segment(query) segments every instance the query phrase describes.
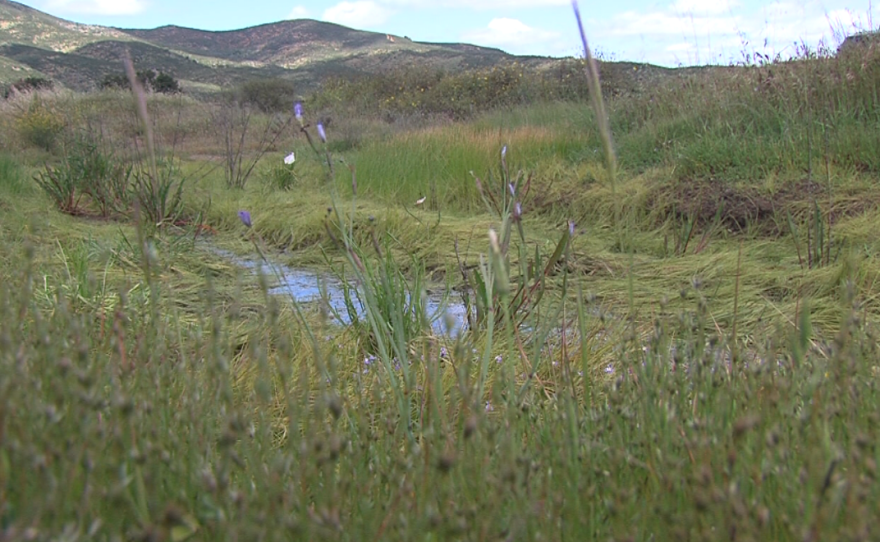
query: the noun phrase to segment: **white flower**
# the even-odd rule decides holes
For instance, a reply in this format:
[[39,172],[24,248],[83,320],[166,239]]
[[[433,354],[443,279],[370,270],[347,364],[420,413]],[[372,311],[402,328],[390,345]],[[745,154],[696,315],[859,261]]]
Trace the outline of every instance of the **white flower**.
[[426,201],[426,197],[422,197],[415,202],[415,205],[418,206],[422,204]]
[[284,163],[287,165],[292,165],[295,161],[295,156],[294,152],[289,153],[284,159]]

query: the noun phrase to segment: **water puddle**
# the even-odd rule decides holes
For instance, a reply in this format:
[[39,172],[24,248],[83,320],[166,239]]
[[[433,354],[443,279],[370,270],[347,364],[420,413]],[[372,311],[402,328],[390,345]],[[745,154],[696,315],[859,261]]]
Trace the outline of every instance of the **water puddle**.
[[[270,280],[270,294],[288,296],[303,305],[316,304],[325,300],[331,310],[339,315],[343,323],[348,324],[350,320],[344,297],[343,283],[335,276],[329,273],[303,268],[297,268],[277,263],[267,264],[261,260],[239,256],[231,252],[208,245],[209,251],[236,265],[252,270],[255,275],[261,270]],[[466,328],[467,311],[458,294],[454,292],[428,292],[425,305],[428,317],[435,334],[451,335]],[[364,315],[364,307],[355,299],[358,317]],[[447,329],[447,320],[453,323],[452,329]],[[322,291],[322,287],[326,293],[326,298]]]

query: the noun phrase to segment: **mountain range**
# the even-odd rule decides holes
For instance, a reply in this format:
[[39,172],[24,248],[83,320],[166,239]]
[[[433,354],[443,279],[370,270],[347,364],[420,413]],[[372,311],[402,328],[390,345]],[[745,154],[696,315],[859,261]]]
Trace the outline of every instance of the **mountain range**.
[[559,60],[545,57],[515,56],[497,49],[457,43],[444,44],[416,42],[406,37],[357,30],[330,23],[307,19],[289,20],[230,31],[208,31],[172,26],[149,29],[125,29],[81,24],[61,19],[11,0],[0,0],[0,84],[7,84],[26,77],[43,77],[72,89],[83,91],[94,89],[106,75],[122,73],[122,57],[128,50],[138,70],[153,69],[170,74],[179,80],[186,91],[210,92],[251,79],[276,77],[297,81],[302,89],[311,88],[328,76],[351,76],[416,65],[439,68],[452,72],[516,61],[532,67],[550,66]]

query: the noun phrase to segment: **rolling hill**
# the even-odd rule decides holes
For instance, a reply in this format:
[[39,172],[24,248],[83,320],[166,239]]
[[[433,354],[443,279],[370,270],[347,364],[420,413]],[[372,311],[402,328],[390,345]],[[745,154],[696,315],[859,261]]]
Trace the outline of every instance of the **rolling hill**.
[[121,29],[75,23],[58,18],[10,0],[0,0],[0,84],[7,84],[22,77],[44,76],[75,90],[87,91],[95,88],[105,75],[122,72],[121,59],[126,49],[130,52],[137,69],[155,69],[172,74],[186,86],[190,82],[202,88],[220,88],[256,78],[278,77],[297,81],[305,88],[313,87],[329,75],[346,76],[374,73],[410,65],[431,66],[451,71],[490,66],[515,60],[533,66],[553,64],[554,59],[514,56],[500,50],[463,44],[419,43],[403,37],[357,30],[330,23],[306,19],[284,21],[229,31],[207,31],[171,26],[149,29]]

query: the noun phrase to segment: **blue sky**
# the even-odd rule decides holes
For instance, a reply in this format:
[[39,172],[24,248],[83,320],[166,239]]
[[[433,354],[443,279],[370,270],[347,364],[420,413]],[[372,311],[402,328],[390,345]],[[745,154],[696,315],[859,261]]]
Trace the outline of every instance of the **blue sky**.
[[[79,22],[131,28],[149,28],[169,24],[209,30],[227,30],[293,18],[309,18],[334,22],[355,28],[407,36],[418,41],[465,42],[501,48],[512,53],[570,57],[580,53],[570,0],[249,0],[26,0],[22,3],[63,18]],[[781,0],[772,2],[749,0],[632,0],[589,2],[581,0],[580,7],[592,48],[606,58],[654,63],[669,66],[741,61],[744,51],[787,56],[794,52],[795,41],[816,48],[821,42],[834,48],[842,35],[880,25],[880,0],[874,5],[868,0]]]

